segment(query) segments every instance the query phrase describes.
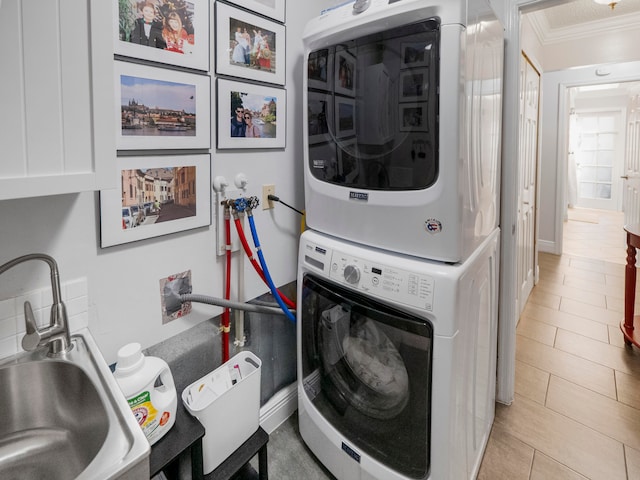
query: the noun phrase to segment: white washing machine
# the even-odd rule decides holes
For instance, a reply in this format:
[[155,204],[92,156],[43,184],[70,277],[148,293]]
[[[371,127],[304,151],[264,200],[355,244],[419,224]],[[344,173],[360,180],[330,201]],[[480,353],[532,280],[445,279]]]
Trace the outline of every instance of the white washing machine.
[[453,265],[410,257],[362,246],[312,231],[303,232],[299,246],[298,299],[298,384],[299,428],[303,439],[320,461],[340,480],[473,479],[477,474],[494,417],[497,314],[498,250],[499,230],[495,229],[465,262]]
[[466,259],[497,226],[499,215],[499,179],[503,60],[503,30],[487,0],[361,0],[331,10],[308,23],[304,31],[305,61],[304,76],[305,202],[307,226],[315,230],[366,245],[425,258],[454,263]]

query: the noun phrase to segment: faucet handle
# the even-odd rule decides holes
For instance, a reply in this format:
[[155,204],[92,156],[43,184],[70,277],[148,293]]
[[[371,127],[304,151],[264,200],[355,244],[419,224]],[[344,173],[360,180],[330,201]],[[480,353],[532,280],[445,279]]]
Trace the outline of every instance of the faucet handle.
[[24,350],[31,351],[36,349],[40,343],[41,339],[41,335],[38,329],[30,302],[25,300],[24,309],[26,328],[26,334],[23,338],[21,343]]

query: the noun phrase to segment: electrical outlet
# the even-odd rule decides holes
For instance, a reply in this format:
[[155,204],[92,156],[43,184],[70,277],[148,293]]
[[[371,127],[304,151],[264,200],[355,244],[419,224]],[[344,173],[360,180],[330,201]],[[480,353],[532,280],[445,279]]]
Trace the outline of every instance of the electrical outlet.
[[263,185],[262,190],[262,209],[264,210],[274,208],[273,201],[269,200],[268,197],[270,195],[275,195],[275,184],[270,184],[268,185]]

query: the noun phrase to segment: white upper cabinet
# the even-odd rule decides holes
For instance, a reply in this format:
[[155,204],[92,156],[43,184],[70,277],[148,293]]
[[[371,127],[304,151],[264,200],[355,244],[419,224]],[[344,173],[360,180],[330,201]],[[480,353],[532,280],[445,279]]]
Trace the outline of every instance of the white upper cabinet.
[[0,200],[116,188],[114,104],[112,33],[112,4],[106,0],[0,0],[0,149]]

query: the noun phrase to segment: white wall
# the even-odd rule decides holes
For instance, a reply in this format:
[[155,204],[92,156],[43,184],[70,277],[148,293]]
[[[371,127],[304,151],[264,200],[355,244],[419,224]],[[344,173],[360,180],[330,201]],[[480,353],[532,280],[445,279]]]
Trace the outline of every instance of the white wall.
[[[595,65],[545,73],[542,77],[544,95],[543,99],[541,125],[541,175],[539,243],[541,251],[561,254],[561,228],[565,203],[562,189],[566,176],[566,162],[559,142],[564,144],[562,132],[566,131],[565,124],[568,113],[563,107],[565,102],[563,93],[567,87],[590,84],[636,80],[640,78],[640,62],[630,62],[612,65]],[[595,70],[600,67],[608,69],[611,73],[604,77],[596,75]]]
[[[221,308],[194,304],[193,313],[163,326],[160,305],[159,280],[163,277],[191,269],[194,293],[223,296],[223,257],[216,257],[215,223],[208,227],[105,249],[99,249],[99,194],[82,194],[0,201],[0,264],[22,255],[37,252],[47,253],[58,261],[62,282],[85,277],[88,285],[88,325],[108,363],[115,361],[118,348],[134,340],[146,348],[221,313]],[[238,172],[245,173],[249,181],[247,194],[261,196],[261,184],[276,184],[276,194],[289,204],[302,208],[304,203],[302,157],[302,32],[307,21],[323,9],[339,2],[325,0],[287,1],[286,22],[286,39],[287,141],[285,150],[212,151],[212,176],[223,175],[231,182]],[[255,211],[255,220],[266,260],[275,283],[280,286],[295,280],[300,215],[279,204],[274,210]],[[49,285],[48,271],[43,264],[16,267],[0,276],[0,326],[13,298]],[[246,261],[245,266],[245,296],[252,299],[268,290]],[[4,334],[12,328],[4,323]]]

